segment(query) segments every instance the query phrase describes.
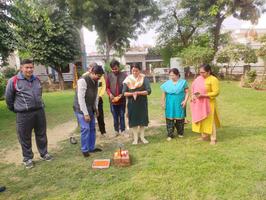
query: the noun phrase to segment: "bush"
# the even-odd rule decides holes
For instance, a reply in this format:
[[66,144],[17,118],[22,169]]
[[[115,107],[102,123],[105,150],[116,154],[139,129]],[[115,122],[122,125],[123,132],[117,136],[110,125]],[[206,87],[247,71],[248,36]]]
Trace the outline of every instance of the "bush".
[[218,77],[219,77],[220,73],[219,75],[220,70],[220,67],[218,66],[214,66],[216,65],[212,66],[212,73]]
[[243,77],[241,81],[241,83],[242,87],[246,87],[250,88],[251,87],[253,88],[257,88],[259,84],[259,81],[256,81],[257,74],[255,70],[250,70],[252,71],[247,72]]
[[17,74],[17,70],[13,68],[7,67],[5,68],[4,68],[3,72],[2,72],[4,77],[7,79],[11,78],[12,77]]
[[0,74],[0,99],[2,99],[4,95],[5,91],[5,89],[7,81],[4,76]]
[[257,74],[255,70],[252,70],[246,73],[246,79],[247,83],[253,83],[255,80],[257,76]]

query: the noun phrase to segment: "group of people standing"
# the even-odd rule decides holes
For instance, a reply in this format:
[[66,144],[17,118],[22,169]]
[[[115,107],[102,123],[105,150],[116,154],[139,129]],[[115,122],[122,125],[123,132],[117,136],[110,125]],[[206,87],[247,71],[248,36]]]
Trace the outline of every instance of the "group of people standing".
[[105,128],[102,96],[105,90],[104,86],[106,86],[106,92],[109,97],[110,109],[113,117],[115,134],[117,136],[122,135],[129,138],[129,134],[126,131],[126,124],[125,115],[127,110],[128,125],[133,131],[134,139],[133,144],[138,144],[139,138],[144,144],[148,143],[144,136],[144,127],[148,125],[149,121],[148,116],[148,104],[147,97],[151,92],[149,81],[145,75],[141,73],[141,67],[137,64],[133,64],[131,67],[131,74],[129,75],[121,71],[119,61],[113,60],[110,64],[111,72],[104,77],[104,72],[101,66],[100,66],[95,63],[91,63],[87,73],[83,74],[78,81],[74,103],[74,111],[80,125],[81,141],[81,150],[84,156],[87,157],[91,153],[103,150],[95,147],[96,134],[95,123],[95,114],[97,118],[100,132],[104,136],[106,133]]
[[201,137],[197,140],[206,141],[210,140],[210,144],[214,145],[217,141],[216,134],[216,128],[220,126],[219,118],[217,112],[217,107],[216,98],[219,94],[219,81],[212,73],[210,65],[206,64],[200,66],[199,73],[201,74],[192,82],[191,89],[191,93],[189,96],[189,91],[187,81],[180,78],[179,71],[175,68],[171,69],[169,73],[170,79],[160,86],[163,92],[161,105],[165,109],[165,113],[167,132],[168,136],[167,140],[170,141],[174,136],[174,130],[176,127],[179,137],[183,137],[184,131],[184,122],[186,115],[186,106],[190,95],[191,98],[190,102],[192,121],[192,131],[201,134]]
[[[121,71],[119,61],[113,60],[110,64],[111,72],[106,75],[103,80],[104,73],[100,66],[95,63],[89,68],[89,72],[85,74],[79,79],[76,96],[77,102],[81,105],[88,105],[87,109],[94,106],[94,112],[97,116],[100,131],[102,135],[106,133],[103,120],[102,99],[100,94],[96,95],[97,86],[102,87],[104,80],[106,83],[106,92],[109,97],[110,109],[113,116],[115,135],[123,135],[128,138],[130,136],[126,130],[126,121],[128,121],[128,125],[131,129],[133,134],[133,145],[138,144],[139,140],[146,145],[148,142],[144,135],[145,127],[149,125],[148,108],[148,103],[147,96],[151,94],[151,89],[149,80],[145,75],[141,73],[141,67],[137,64],[132,64],[129,75]],[[162,84],[160,88],[163,92],[161,105],[165,111],[167,138],[169,142],[175,135],[175,129],[177,129],[178,137],[183,137],[184,133],[184,127],[186,115],[186,106],[190,96],[190,103],[192,119],[192,132],[202,133],[199,140],[206,141],[210,140],[210,144],[216,144],[216,127],[220,127],[219,118],[217,112],[215,97],[219,95],[219,83],[217,78],[212,74],[210,65],[202,65],[199,70],[200,74],[193,82],[189,93],[188,84],[186,80],[180,78],[179,70],[175,68],[169,70],[169,80]],[[87,147],[92,146],[92,148],[83,148],[82,142],[82,152],[85,156],[94,151],[101,151],[101,149],[95,148],[95,123],[92,116],[86,121],[86,106],[84,111],[74,109],[81,113],[75,115],[81,115],[85,120],[87,125],[85,127],[83,122],[79,118],[79,122],[81,129],[81,141],[88,141]],[[94,79],[95,83],[95,88],[94,95],[90,95],[95,99],[89,104],[86,100],[89,89],[79,84],[88,78],[93,79],[95,73],[98,78]],[[125,120],[125,114],[127,110],[127,120]],[[85,139],[93,136],[93,140]],[[97,82],[98,79],[103,81]],[[75,103],[76,107],[79,105]]]
[[[115,135],[122,135],[129,137],[126,127],[126,120],[133,133],[133,144],[135,145],[141,142],[147,145],[148,141],[145,137],[145,127],[149,124],[147,96],[151,94],[151,89],[149,80],[145,75],[141,73],[141,67],[137,64],[132,64],[129,75],[121,71],[120,63],[114,59],[110,64],[111,72],[105,75],[103,68],[95,63],[90,64],[88,71],[79,78],[74,99],[73,109],[80,127],[81,145],[81,151],[86,158],[92,153],[102,151],[102,149],[95,147],[96,137],[95,118],[97,118],[100,132],[103,137],[106,133],[103,108],[103,96],[106,92],[109,98],[110,110],[113,116]],[[162,84],[161,88],[163,92],[161,105],[165,110],[167,137],[168,142],[175,136],[174,131],[176,128],[179,137],[183,137],[184,133],[184,126],[186,115],[186,106],[190,96],[192,121],[192,131],[202,134],[199,140],[205,141],[210,140],[212,144],[216,144],[216,128],[220,126],[219,118],[217,112],[216,98],[219,94],[219,82],[217,78],[213,76],[209,65],[202,65],[199,72],[200,74],[193,82],[190,89],[191,93],[190,95],[187,81],[181,78],[178,69],[171,69],[169,75],[169,80]],[[33,167],[33,156],[31,140],[32,134],[32,130],[34,129],[37,147],[41,158],[46,161],[50,161],[54,159],[48,152],[47,148],[46,119],[44,109],[44,104],[42,98],[42,89],[40,80],[33,75],[34,65],[32,60],[24,60],[21,64],[20,71],[17,75],[11,78],[8,82],[5,95],[8,108],[16,114],[17,135],[22,148],[23,162],[28,169]],[[125,121],[125,114],[127,118]]]

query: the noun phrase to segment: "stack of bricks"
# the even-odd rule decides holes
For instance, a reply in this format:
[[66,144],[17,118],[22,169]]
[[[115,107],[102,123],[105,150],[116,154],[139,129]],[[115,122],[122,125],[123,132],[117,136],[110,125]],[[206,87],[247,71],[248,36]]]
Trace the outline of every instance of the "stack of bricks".
[[122,149],[118,150],[114,153],[113,160],[114,165],[120,167],[126,167],[131,165],[130,158],[128,150],[120,150]]

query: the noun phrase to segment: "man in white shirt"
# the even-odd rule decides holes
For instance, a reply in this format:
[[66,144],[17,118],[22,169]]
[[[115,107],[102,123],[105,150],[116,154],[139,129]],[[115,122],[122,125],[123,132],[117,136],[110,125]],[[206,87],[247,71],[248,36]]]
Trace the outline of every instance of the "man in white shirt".
[[103,76],[104,72],[101,66],[96,65],[92,68],[90,73],[85,74],[78,80],[77,84],[77,88],[73,107],[78,120],[80,126],[81,138],[81,150],[85,158],[89,156],[89,152],[93,152],[102,151],[101,149],[95,147],[96,136],[95,125],[95,112],[97,116],[98,110],[97,111],[98,103],[97,97],[98,89],[98,80]]

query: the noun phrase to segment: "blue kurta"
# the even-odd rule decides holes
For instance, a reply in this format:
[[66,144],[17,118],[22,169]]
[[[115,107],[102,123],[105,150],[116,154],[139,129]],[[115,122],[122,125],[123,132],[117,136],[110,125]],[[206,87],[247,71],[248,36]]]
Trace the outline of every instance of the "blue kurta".
[[186,117],[186,112],[184,108],[183,109],[181,104],[183,100],[184,102],[185,96],[185,89],[189,87],[188,86],[187,81],[183,79],[179,79],[177,83],[175,85],[172,80],[169,80],[162,84],[160,88],[164,91],[166,95],[165,106],[165,117],[168,119],[182,119]]

